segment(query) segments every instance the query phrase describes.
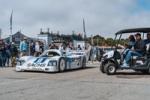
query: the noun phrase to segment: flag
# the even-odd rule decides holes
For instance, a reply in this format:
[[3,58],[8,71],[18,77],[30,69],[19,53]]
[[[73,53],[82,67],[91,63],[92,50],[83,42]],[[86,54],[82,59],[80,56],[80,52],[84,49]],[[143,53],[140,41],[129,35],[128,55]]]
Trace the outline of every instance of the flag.
[[13,16],[13,12],[12,10],[10,17],[10,42],[12,42],[12,22]]
[[10,29],[12,29],[12,20],[13,16],[13,12],[12,10],[10,17]]
[[83,18],[83,30],[85,34],[85,22]]

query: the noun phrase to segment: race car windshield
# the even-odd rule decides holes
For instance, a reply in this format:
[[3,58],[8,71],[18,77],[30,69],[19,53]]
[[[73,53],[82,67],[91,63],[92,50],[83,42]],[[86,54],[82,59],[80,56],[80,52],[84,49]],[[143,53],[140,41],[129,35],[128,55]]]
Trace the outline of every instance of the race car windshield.
[[52,52],[47,52],[42,54],[41,56],[44,57],[49,57],[60,56],[57,52],[54,52],[50,51]]

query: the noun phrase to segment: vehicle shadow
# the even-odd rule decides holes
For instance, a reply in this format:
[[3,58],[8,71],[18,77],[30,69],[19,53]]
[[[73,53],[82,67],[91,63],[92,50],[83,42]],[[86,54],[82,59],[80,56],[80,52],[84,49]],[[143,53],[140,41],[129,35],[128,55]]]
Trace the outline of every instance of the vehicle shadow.
[[124,78],[128,79],[141,78],[150,78],[150,74],[146,73],[138,72],[118,72],[115,74],[117,78]]
[[73,69],[69,69],[62,72],[48,72],[48,74],[55,74],[66,73],[77,72],[83,70],[93,69],[97,67],[86,67],[84,68]]
[[84,68],[74,69],[70,69],[63,72],[61,73],[65,73],[68,72],[66,73],[73,72],[84,70],[93,69],[98,67],[86,67]]
[[[66,73],[75,72],[83,70],[93,69],[97,67],[84,67],[86,68],[73,69],[66,70],[63,72],[50,72],[36,71],[24,71],[22,72],[33,73],[40,73],[53,74]],[[22,73],[21,71],[20,73]]]

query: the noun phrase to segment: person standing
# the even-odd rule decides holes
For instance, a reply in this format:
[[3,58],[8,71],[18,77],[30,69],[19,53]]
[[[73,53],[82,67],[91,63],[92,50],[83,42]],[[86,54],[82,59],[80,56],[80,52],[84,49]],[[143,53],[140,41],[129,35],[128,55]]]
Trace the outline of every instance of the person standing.
[[31,42],[30,49],[30,55],[33,56],[35,52],[35,43],[33,42]]
[[0,67],[4,67],[4,59],[3,54],[5,45],[4,44],[3,40],[0,40]]
[[11,47],[10,51],[11,49],[11,66],[14,67],[15,67],[16,63],[16,59],[18,55],[18,50],[15,44],[13,43],[15,42],[12,42]]
[[7,56],[5,43],[4,42],[2,53],[3,65],[3,67],[5,67]]
[[6,43],[5,47],[6,53],[6,62],[8,68],[9,66],[11,54],[11,44],[10,43]]
[[66,48],[66,55],[71,55],[71,49],[69,43]]
[[96,59],[96,47],[93,46],[92,49],[91,54],[91,58],[92,64]]
[[34,56],[37,56],[35,57],[39,56],[40,52],[40,45],[38,40],[35,44],[35,51]]
[[27,55],[28,49],[25,37],[20,43],[20,47],[19,45],[20,51],[20,55],[21,57]]
[[40,44],[40,53],[38,54],[42,54],[44,51],[44,45],[41,41]]

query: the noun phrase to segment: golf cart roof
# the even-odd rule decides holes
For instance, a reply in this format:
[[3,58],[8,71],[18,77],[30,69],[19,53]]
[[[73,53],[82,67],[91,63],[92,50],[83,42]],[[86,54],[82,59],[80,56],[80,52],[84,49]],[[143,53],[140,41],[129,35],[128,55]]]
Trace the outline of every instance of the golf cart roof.
[[140,32],[146,33],[150,32],[150,28],[135,28],[131,29],[127,29],[121,30],[116,33],[116,35],[127,33]]

